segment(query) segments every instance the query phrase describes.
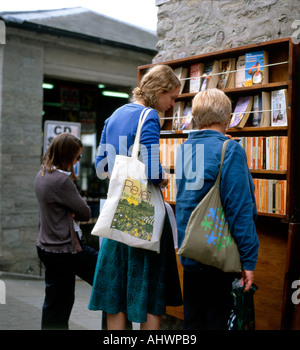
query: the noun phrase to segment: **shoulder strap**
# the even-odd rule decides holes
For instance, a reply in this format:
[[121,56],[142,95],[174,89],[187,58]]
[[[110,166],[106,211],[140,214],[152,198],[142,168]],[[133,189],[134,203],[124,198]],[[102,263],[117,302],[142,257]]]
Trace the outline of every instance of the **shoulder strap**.
[[144,108],[141,113],[140,116],[136,134],[132,151],[132,157],[137,158],[139,149],[140,139],[141,131],[143,124],[145,121],[149,113],[152,109],[150,108]]
[[228,143],[230,140],[231,139],[227,139],[223,144],[222,149],[220,165],[218,174],[217,178],[215,182],[215,185],[220,186],[221,172],[224,159],[225,155],[226,148]]

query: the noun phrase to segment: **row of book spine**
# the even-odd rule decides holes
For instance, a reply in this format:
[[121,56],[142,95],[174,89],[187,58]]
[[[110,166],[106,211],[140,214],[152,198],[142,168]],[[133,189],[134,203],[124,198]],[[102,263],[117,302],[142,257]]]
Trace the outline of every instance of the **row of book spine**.
[[[258,137],[243,137],[235,138],[245,150],[247,158],[247,163],[250,170],[274,170],[287,171],[287,158],[288,140],[287,136],[272,136],[268,137],[260,136]],[[175,163],[177,152],[177,148],[187,139],[179,138],[165,138],[160,140],[160,156],[162,167],[171,167],[175,165]]]
[[175,163],[177,152],[178,147],[187,139],[184,138],[162,138],[164,139],[160,139],[160,157],[161,165],[164,167],[171,167],[175,165]]
[[174,202],[176,201],[176,183],[175,174],[169,174],[168,177],[169,181],[168,186],[163,189],[162,191],[163,197],[165,201]]
[[272,136],[270,137],[247,137],[233,138],[238,140],[245,151],[247,156],[247,162],[249,169],[258,170],[280,170],[284,171],[287,170],[287,146],[288,140],[287,136]]
[[255,188],[255,195],[257,208],[258,212],[274,214],[285,215],[286,213],[286,201],[287,181],[283,180],[253,179],[254,184]]
[[[258,212],[282,215],[286,215],[286,200],[287,182],[286,180],[262,179],[257,179],[253,179],[255,190],[255,194],[257,209]],[[162,191],[164,200],[170,202],[176,202],[176,181],[175,174],[169,174],[169,183],[167,187]]]
[[[255,194],[257,209],[258,212],[282,215],[286,215],[286,200],[287,182],[286,180],[262,179],[257,179],[253,179],[255,190]],[[176,181],[175,174],[169,174],[169,183],[167,187],[162,191],[164,200],[171,202],[176,202]]]

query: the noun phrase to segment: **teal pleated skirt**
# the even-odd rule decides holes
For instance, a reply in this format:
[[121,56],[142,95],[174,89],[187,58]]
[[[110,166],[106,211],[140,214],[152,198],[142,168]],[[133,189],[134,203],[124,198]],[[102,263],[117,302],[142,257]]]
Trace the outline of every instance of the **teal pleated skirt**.
[[90,301],[88,308],[91,310],[101,310],[111,314],[122,312],[126,313],[129,321],[133,322],[142,323],[146,321],[148,313],[155,315],[163,315],[166,311],[166,306],[178,306],[182,305],[182,299],[173,240],[170,223],[167,214],[161,239],[161,250],[160,254],[155,252],[138,248],[133,248],[121,243],[108,239],[104,238],[102,242],[95,271],[94,280]]

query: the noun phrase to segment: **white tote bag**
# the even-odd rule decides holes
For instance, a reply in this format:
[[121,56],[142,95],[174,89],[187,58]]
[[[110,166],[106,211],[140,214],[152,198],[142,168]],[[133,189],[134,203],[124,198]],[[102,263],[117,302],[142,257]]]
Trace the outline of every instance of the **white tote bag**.
[[120,155],[116,156],[114,165],[110,180],[107,197],[99,217],[91,233],[93,235],[104,237],[124,243],[132,247],[141,248],[160,252],[160,239],[163,228],[165,216],[165,207],[160,188],[152,184],[147,178],[146,173],[145,164],[138,160],[139,146],[142,125],[151,109],[145,108],[141,113],[134,143],[131,157]]

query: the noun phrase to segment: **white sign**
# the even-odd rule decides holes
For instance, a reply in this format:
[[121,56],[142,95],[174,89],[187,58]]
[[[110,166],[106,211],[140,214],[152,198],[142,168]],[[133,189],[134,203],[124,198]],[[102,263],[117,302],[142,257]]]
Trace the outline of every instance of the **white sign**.
[[56,121],[45,121],[44,130],[44,153],[45,153],[50,144],[55,137],[60,134],[64,132],[67,132],[72,134],[80,138],[81,130],[81,124],[79,123]]
[[[44,154],[52,141],[56,136],[64,132],[70,133],[80,138],[81,132],[81,123],[70,122],[54,121],[45,121],[44,128],[44,150],[43,148]],[[77,162],[74,167],[75,174],[79,177],[79,162]]]

